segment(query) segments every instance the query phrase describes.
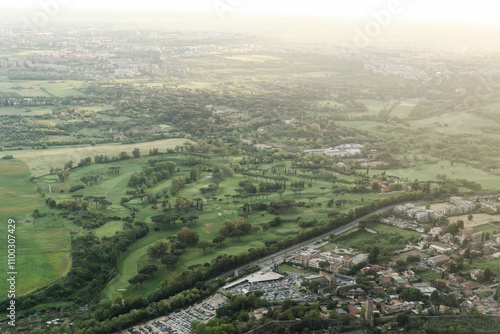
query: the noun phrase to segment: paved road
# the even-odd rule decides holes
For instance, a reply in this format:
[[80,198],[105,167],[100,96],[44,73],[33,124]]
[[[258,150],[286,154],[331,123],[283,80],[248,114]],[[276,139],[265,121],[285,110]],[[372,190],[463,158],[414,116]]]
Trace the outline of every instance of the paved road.
[[378,214],[382,212],[393,208],[401,204],[395,204],[380,209],[367,215],[361,217],[351,222],[332,231],[326,233],[320,236],[314,238],[280,251],[267,256],[249,264],[244,265],[235,269],[218,276],[217,278],[229,276],[234,273],[235,270],[241,270],[257,265],[264,271],[269,270],[276,264],[280,264],[283,260],[285,258],[301,249],[301,248],[310,246],[319,241],[325,238],[336,235],[341,234],[355,227],[370,214]]

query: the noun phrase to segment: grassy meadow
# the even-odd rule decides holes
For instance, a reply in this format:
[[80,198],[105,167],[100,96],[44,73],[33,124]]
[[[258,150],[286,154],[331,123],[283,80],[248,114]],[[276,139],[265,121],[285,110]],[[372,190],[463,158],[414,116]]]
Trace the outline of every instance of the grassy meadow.
[[[37,193],[34,185],[29,181],[30,175],[28,168],[23,162],[15,160],[0,160],[0,204],[0,218],[5,229],[4,236],[7,232],[7,220],[13,218],[16,222],[16,266],[18,280],[16,286],[18,294],[25,294],[51,282],[67,272],[71,265],[69,230],[63,227],[54,228],[45,226],[38,226],[31,215],[34,209],[43,209],[43,204],[40,197]],[[7,252],[7,237],[0,239],[0,251]],[[1,272],[7,272],[7,261],[1,261],[0,266]],[[0,294],[5,295],[7,288],[3,283],[0,287]]]
[[178,145],[182,145],[190,140],[180,138],[178,139],[168,139],[142,143],[128,144],[123,145],[118,143],[114,144],[107,144],[92,146],[72,146],[50,147],[44,150],[40,149],[26,149],[9,151],[10,154],[26,163],[30,170],[32,176],[40,176],[49,173],[51,166],[57,168],[62,168],[67,161],[73,161],[75,166],[83,158],[90,157],[93,159],[95,155],[100,155],[117,156],[120,152],[124,151],[131,155],[133,148],[139,148],[143,154],[147,154],[151,148],[159,148],[160,151],[164,151],[167,149],[172,149]]

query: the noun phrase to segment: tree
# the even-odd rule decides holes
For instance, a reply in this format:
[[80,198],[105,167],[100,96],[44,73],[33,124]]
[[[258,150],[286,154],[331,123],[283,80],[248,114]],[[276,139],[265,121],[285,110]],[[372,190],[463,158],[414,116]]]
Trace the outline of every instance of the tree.
[[69,161],[64,165],[64,169],[72,169],[73,167],[73,161],[69,160],[71,161]]
[[176,236],[179,241],[188,245],[196,245],[199,239],[199,235],[197,232],[186,227],[184,227],[179,231],[177,232]]
[[434,290],[431,294],[429,301],[434,305],[439,305],[441,304],[441,300],[439,292],[436,290]]
[[164,256],[161,261],[161,263],[166,265],[167,268],[175,268],[175,265],[178,263],[179,259],[177,256],[168,254],[170,255],[168,255]]
[[218,236],[212,240],[212,243],[216,244],[220,246],[225,239],[223,236]]
[[398,326],[403,327],[407,324],[408,324],[410,320],[409,316],[405,313],[401,313],[397,315],[396,319]]
[[324,270],[326,268],[330,266],[328,265],[330,265],[328,261],[322,261],[318,263],[318,266],[322,269]]
[[240,230],[235,230],[233,231],[228,235],[233,238],[233,242],[236,238],[239,241],[241,237],[243,234],[244,233]]
[[140,149],[138,148],[134,148],[132,152],[133,157],[136,158],[140,157]]
[[81,205],[81,207],[82,211],[86,211],[87,210],[89,206],[89,202],[85,200],[84,200]]
[[379,247],[376,246],[371,249],[371,250],[368,257],[368,261],[373,264],[377,262],[378,254],[379,256],[380,251]]
[[198,248],[203,250],[203,254],[207,253],[206,252],[206,248],[211,248],[215,246],[214,244],[209,242],[203,241],[204,242],[199,242],[197,246]]
[[401,191],[403,189],[403,185],[400,183],[391,183],[389,186],[390,190],[393,191]]
[[154,272],[158,271],[158,267],[155,265],[149,265],[139,270],[139,274],[144,274],[150,276],[152,279],[154,276]]
[[473,217],[472,213],[469,213],[468,218],[469,222],[470,221],[474,218]]
[[167,242],[159,241],[154,244],[148,247],[147,252],[148,255],[150,259],[157,259],[162,258],[167,252],[169,247]]
[[471,258],[471,251],[470,247],[467,247],[464,253],[464,258],[469,259]]
[[131,284],[135,284],[135,288],[137,289],[137,284],[141,284],[140,285],[142,289],[142,283],[148,279],[150,277],[147,275],[143,274],[139,274],[134,276],[128,281],[130,285]]

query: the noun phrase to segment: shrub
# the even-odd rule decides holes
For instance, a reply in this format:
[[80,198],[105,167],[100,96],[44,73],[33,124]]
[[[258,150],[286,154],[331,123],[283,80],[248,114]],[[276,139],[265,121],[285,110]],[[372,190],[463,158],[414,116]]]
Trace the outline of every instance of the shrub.
[[76,186],[72,186],[69,191],[72,192],[74,192],[81,189],[85,188],[85,186],[83,185],[74,185]]

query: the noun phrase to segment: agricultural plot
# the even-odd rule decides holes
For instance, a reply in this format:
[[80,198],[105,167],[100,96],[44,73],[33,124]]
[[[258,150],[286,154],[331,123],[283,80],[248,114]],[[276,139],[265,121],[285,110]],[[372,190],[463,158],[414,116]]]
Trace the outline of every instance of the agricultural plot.
[[82,87],[84,83],[81,81],[67,81],[45,81],[39,84],[40,87],[45,89],[47,93],[51,94],[51,95],[59,97],[74,96],[84,95],[79,91],[75,89]]
[[277,61],[282,60],[282,58],[280,58],[268,55],[239,55],[235,56],[225,57],[227,59],[236,60],[246,62],[256,62]]
[[453,216],[453,217],[448,218],[450,222],[450,223],[454,223],[458,220],[460,220],[464,221],[464,226],[467,227],[478,227],[479,229],[479,226],[498,221],[498,217],[494,215],[484,214],[485,213],[481,213],[477,214],[474,214],[471,221],[468,219],[468,215]]
[[[431,181],[437,179],[437,174],[444,174],[453,179],[465,179],[479,183],[483,189],[500,189],[500,176],[497,176],[472,167],[461,164],[455,164],[452,166],[449,161],[441,161],[435,164],[421,164],[411,168],[391,169],[386,170],[387,175],[393,175],[405,178],[411,181],[417,179],[421,181]],[[368,175],[380,174],[380,170],[370,170]]]
[[67,161],[71,160],[77,164],[82,158],[98,156],[99,155],[117,156],[122,151],[126,151],[130,156],[133,148],[139,148],[145,155],[151,148],[159,148],[160,151],[166,151],[166,149],[172,149],[178,145],[182,145],[190,140],[182,139],[166,139],[157,141],[124,145],[118,144],[111,144],[91,146],[51,147],[45,150],[37,149],[16,150],[8,152],[15,157],[25,162],[28,166],[33,176],[40,176],[49,173],[51,167],[62,167]]
[[[449,135],[466,134],[483,134],[482,128],[494,126],[500,127],[500,123],[469,113],[462,112],[460,113],[446,113],[420,120],[410,121],[410,124],[415,127],[422,127],[431,129],[437,132]],[[488,133],[489,136],[496,136],[492,133]]]
[[15,93],[23,97],[47,97],[51,94],[43,91],[39,85],[35,82],[31,81],[20,81],[14,80],[16,81],[0,81],[0,92],[9,93]]

